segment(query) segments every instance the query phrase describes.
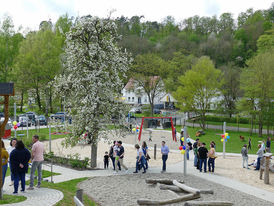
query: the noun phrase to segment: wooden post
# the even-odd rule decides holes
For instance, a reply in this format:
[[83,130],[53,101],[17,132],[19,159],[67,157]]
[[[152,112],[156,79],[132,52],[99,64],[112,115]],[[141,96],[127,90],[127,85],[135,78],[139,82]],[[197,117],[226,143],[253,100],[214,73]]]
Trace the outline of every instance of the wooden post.
[[[4,108],[5,112],[4,115],[5,117],[4,121],[0,126],[0,142],[2,142],[2,137],[4,137],[5,131],[5,127],[8,121],[9,117],[9,112],[8,108],[9,104],[9,97],[10,96],[6,95],[4,97]],[[1,187],[0,192],[0,199],[3,199],[2,180],[2,162],[1,160],[0,163],[0,189]],[[0,159],[2,160],[2,144],[0,147]]]
[[265,163],[264,178],[264,182],[265,184],[269,184],[269,169],[270,159],[272,155],[271,153],[266,153],[265,155],[264,153]]
[[[4,137],[5,131],[5,127],[8,121],[9,117],[9,96],[14,96],[14,84],[12,83],[0,83],[0,96],[4,96],[4,101],[2,102],[0,102],[0,104],[4,104],[4,120],[1,124],[0,122],[0,142],[2,141],[2,137]],[[3,195],[2,178],[2,147],[0,147],[0,185],[0,199],[3,199]]]
[[83,189],[78,189],[76,192],[76,196],[82,203],[83,201]]
[[156,158],[157,146],[158,145],[154,144],[154,160],[156,160]]

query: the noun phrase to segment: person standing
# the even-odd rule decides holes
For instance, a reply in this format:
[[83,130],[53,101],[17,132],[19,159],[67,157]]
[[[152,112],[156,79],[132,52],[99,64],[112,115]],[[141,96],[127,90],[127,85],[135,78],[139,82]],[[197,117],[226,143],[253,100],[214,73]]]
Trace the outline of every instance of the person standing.
[[249,138],[248,145],[248,150],[251,150],[251,138]]
[[122,145],[122,141],[118,141],[117,150],[115,151],[116,153],[115,161],[115,165],[116,173],[118,173],[118,163],[120,163],[120,164],[127,172],[128,168],[123,164],[124,152],[125,154],[124,147]]
[[163,165],[162,169],[162,173],[165,172],[166,172],[166,162],[168,158],[169,149],[167,145],[165,145],[165,141],[162,141],[162,145],[161,150]]
[[184,146],[184,140],[183,142],[182,137],[184,137],[184,129],[181,129],[180,140],[180,145],[183,146]]
[[40,188],[42,179],[42,164],[44,159],[43,155],[44,151],[44,147],[43,143],[39,141],[39,137],[38,135],[34,135],[32,139],[33,143],[31,156],[32,162],[30,178],[30,184],[27,190],[33,190],[34,188],[34,177],[36,169],[38,170],[38,181],[37,188]]
[[[10,157],[11,152],[15,149],[16,142],[17,144],[17,139],[16,138],[12,138],[10,142],[10,148],[9,146],[7,150]],[[11,177],[11,182],[10,186],[12,186],[14,183],[14,176],[11,170],[10,159],[9,160],[10,173]]]
[[266,152],[272,153],[271,152],[271,137],[268,137],[266,143]]
[[[248,164],[248,154],[247,145],[246,144],[244,145],[243,146],[241,150],[241,152],[243,160],[243,168],[245,168],[249,169]],[[246,168],[245,166],[246,164]]]
[[[136,169],[135,172],[132,173],[138,173],[138,170],[141,170],[142,167],[144,169],[143,173],[146,173],[145,161],[145,157],[143,151],[142,147],[141,149],[140,147],[137,143],[135,146],[135,147],[137,151],[136,165]],[[139,169],[139,165],[140,163],[141,167]]]
[[255,170],[259,170],[260,168],[260,161],[262,157],[263,159],[264,147],[260,144],[259,143],[258,148],[259,148],[257,152],[258,157],[257,158],[257,165]]
[[207,170],[206,166],[207,164],[207,155],[208,151],[206,147],[204,146],[207,144],[203,143],[202,143],[201,147],[198,149],[199,157],[199,168],[201,173],[202,171],[202,167],[204,164],[204,171],[206,174]]
[[24,144],[20,139],[16,144],[15,149],[11,152],[10,159],[11,170],[14,176],[14,190],[13,194],[18,194],[18,191],[19,181],[21,181],[21,191],[24,192],[25,190],[25,175],[28,171],[28,163],[31,157],[31,155],[29,151],[25,148]]
[[4,183],[7,170],[8,164],[9,155],[8,152],[7,152],[3,141],[1,139],[1,145],[2,151],[1,149],[2,165],[2,188],[4,184]]
[[104,169],[108,169],[109,163],[109,156],[107,151],[106,150],[104,157]]
[[208,161],[208,165],[209,171],[210,172],[214,173],[215,165],[215,159],[216,157],[215,152],[215,148],[214,148],[215,146],[213,142],[211,145],[210,143],[210,151],[208,153],[208,157],[209,157]]
[[145,141],[143,141],[142,146],[143,153],[145,158],[145,169],[148,169],[148,162],[149,158],[147,157],[149,157],[148,153],[148,149],[147,145]]
[[193,145],[194,159],[194,167],[197,167],[198,157],[198,147],[199,139],[196,139],[196,140]]
[[[115,172],[115,162],[116,152],[115,154],[116,151],[118,147],[118,145],[117,141],[113,141],[113,145],[110,147],[109,156],[112,161],[113,165],[113,169]],[[120,163],[118,163],[119,170],[121,170]],[[115,148],[115,153],[114,151],[114,146]]]

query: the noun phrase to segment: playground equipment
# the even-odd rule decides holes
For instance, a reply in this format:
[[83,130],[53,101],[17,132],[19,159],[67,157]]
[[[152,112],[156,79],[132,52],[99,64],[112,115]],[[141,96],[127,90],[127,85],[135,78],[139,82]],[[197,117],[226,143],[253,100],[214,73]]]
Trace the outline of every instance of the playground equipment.
[[172,119],[172,117],[142,117],[142,120],[139,132],[138,140],[141,141],[141,137],[144,123],[145,118],[146,119],[169,119],[171,123],[172,133],[172,135],[173,141],[177,142],[175,131],[174,125]]

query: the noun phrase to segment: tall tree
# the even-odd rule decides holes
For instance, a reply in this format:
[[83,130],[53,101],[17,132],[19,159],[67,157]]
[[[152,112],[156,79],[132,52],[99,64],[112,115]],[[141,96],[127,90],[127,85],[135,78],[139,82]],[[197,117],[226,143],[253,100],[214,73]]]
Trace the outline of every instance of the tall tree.
[[154,105],[155,99],[161,95],[165,90],[162,78],[161,77],[166,74],[165,70],[167,69],[166,64],[166,62],[158,56],[154,54],[146,54],[144,55],[138,55],[135,59],[135,61],[132,67],[132,73],[131,75],[134,79],[134,87],[137,89],[141,89],[148,97],[148,98],[150,105],[151,112],[151,116],[153,116],[154,112]]
[[109,19],[101,19],[97,17],[83,16],[85,17],[78,18],[67,34],[64,63],[64,73],[57,78],[56,87],[58,94],[66,96],[67,104],[72,109],[74,125],[73,126],[71,136],[66,139],[66,143],[72,145],[77,145],[78,137],[88,130],[91,137],[91,167],[96,167],[97,159],[97,143],[99,139],[99,131],[102,136],[106,129],[102,123],[109,122],[114,115],[124,116],[124,112],[123,105],[118,102],[123,85],[122,79],[127,71],[130,61],[126,53],[122,52],[117,43],[119,37],[115,23]]
[[11,80],[11,74],[14,61],[18,53],[19,49],[20,42],[24,39],[23,38],[22,34],[18,33],[15,32],[13,23],[12,18],[8,16],[4,16],[2,23],[1,25],[0,23],[0,81],[6,82]]
[[223,84],[221,88],[221,91],[223,99],[221,103],[221,109],[224,113],[229,115],[230,119],[235,112],[236,114],[236,105],[237,101],[240,96],[240,78],[241,70],[239,67],[235,66],[231,63],[228,64],[221,67],[221,68],[223,75]]
[[215,68],[213,63],[209,57],[202,56],[197,62],[197,63],[192,66],[192,69],[187,71],[184,75],[179,78],[180,85],[174,95],[176,99],[181,110],[188,112],[193,112],[200,117],[200,124],[201,128],[205,129],[206,124],[206,112],[211,108],[209,107],[213,104],[212,99],[220,94],[220,88],[222,84],[221,79],[221,71]]
[[[28,81],[29,86],[35,90],[37,104],[40,110],[42,110],[42,105],[41,92],[46,93],[49,95],[51,94],[51,85],[49,84],[59,72],[61,67],[60,58],[60,54],[62,53],[61,42],[60,40],[51,29],[46,29],[49,27],[43,27],[43,29],[37,32],[31,32],[27,35],[25,40],[22,42],[16,63],[16,69],[15,73],[18,78],[23,71],[24,75],[17,79],[19,82],[21,78],[27,78],[23,80],[23,82]],[[23,89],[25,85],[22,85]]]
[[[244,70],[241,76],[241,87],[244,92],[244,97],[241,102],[242,108],[248,112],[252,116],[255,114],[258,120],[259,128],[259,136],[263,136],[262,135],[263,126],[267,119],[269,120],[268,115],[273,114],[273,103],[272,102],[274,98],[274,74],[273,70],[274,58],[274,53],[273,49],[263,53],[259,53],[259,54],[248,61],[247,64],[248,65]],[[267,121],[268,124],[271,121]],[[273,120],[273,115],[272,116],[272,122]]]

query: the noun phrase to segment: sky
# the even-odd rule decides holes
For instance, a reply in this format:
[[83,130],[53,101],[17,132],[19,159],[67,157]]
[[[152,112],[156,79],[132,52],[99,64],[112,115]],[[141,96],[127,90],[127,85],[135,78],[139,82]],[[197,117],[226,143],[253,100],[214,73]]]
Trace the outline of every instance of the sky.
[[184,19],[195,15],[204,16],[218,16],[225,12],[229,12],[233,14],[235,19],[239,13],[245,11],[249,8],[253,8],[254,10],[263,9],[269,9],[274,0],[0,0],[0,21],[4,15],[8,15],[12,17],[16,29],[20,26],[33,30],[38,28],[41,21],[52,19],[50,20],[55,23],[58,17],[66,13],[70,16],[80,16],[89,14],[93,16],[106,17],[112,12],[112,17],[118,17],[122,15],[129,17],[136,15],[143,15],[145,21],[162,21],[167,16],[173,16],[177,23]]

